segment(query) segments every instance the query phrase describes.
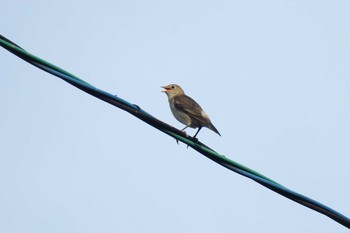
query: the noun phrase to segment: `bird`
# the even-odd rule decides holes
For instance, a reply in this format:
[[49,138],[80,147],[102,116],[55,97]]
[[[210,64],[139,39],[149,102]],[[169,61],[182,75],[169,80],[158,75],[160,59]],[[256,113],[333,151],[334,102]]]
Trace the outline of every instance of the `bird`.
[[208,116],[197,102],[190,97],[186,95],[183,89],[179,85],[175,84],[170,84],[166,86],[160,86],[165,89],[162,91],[167,95],[171,111],[176,119],[180,122],[186,126],[180,131],[184,131],[187,127],[195,128],[199,128],[193,137],[194,139],[202,128],[202,127],[206,127],[218,134],[220,137],[221,135],[214,125],[212,123]]

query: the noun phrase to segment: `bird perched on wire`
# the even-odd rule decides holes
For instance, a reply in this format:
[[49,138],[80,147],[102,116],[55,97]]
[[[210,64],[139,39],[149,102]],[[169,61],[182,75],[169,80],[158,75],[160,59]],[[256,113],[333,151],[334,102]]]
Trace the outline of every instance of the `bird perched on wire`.
[[161,86],[165,89],[161,92],[163,92],[167,95],[170,107],[173,114],[176,119],[187,126],[180,131],[184,131],[188,127],[194,128],[198,128],[198,130],[194,136],[195,139],[198,134],[202,127],[206,127],[217,133],[217,134],[221,136],[219,132],[211,122],[207,114],[203,110],[199,104],[190,97],[185,94],[183,89],[179,85],[175,84],[170,84],[166,86]]

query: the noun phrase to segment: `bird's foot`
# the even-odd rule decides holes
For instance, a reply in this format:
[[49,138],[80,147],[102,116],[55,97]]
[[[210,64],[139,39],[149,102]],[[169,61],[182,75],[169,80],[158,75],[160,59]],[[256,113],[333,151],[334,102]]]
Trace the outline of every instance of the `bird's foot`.
[[[199,142],[198,138],[195,138],[194,136],[193,140],[195,143],[199,143]],[[186,148],[188,149],[189,145],[188,144]]]
[[193,141],[197,143],[199,142],[198,138],[194,137],[193,136]]
[[180,131],[184,133],[187,138],[188,136],[188,135],[186,131]]

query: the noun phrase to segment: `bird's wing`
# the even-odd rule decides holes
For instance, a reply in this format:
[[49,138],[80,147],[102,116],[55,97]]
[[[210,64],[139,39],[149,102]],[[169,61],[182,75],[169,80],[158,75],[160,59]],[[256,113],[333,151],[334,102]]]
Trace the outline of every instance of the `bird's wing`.
[[183,112],[187,114],[203,124],[203,125],[207,125],[210,121],[208,117],[197,102],[196,102],[190,97],[186,95],[180,95],[182,96],[178,96],[174,97],[174,105],[178,110]]

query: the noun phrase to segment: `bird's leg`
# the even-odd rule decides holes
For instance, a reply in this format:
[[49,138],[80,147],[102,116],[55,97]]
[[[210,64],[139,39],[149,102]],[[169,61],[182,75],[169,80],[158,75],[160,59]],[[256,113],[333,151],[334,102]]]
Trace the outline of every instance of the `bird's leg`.
[[[198,142],[198,139],[196,137],[199,132],[200,131],[202,127],[199,127],[199,128],[196,133],[193,137],[194,141]],[[189,146],[190,145],[187,145],[187,149]]]
[[183,131],[190,126],[187,126],[185,127],[180,131]]
[[[193,137],[195,140],[197,135],[198,134],[202,127],[200,126],[196,133]],[[198,142],[198,139],[197,140]]]
[[[182,132],[187,128],[189,127],[187,126],[185,127],[181,130]],[[179,145],[179,143],[177,139],[175,139],[178,145]],[[185,131],[184,133],[187,135],[187,133]]]

